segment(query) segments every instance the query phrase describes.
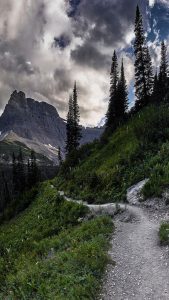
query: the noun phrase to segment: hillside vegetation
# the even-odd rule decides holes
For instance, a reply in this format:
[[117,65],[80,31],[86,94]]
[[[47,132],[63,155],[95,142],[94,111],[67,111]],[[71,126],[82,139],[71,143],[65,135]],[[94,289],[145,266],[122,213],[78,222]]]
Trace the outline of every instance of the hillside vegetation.
[[168,160],[169,152],[169,107],[166,103],[159,106],[152,105],[145,108],[128,120],[128,122],[121,126],[112,134],[102,137],[101,141],[82,147],[76,154],[72,154],[62,167],[59,176],[54,180],[54,184],[61,190],[63,190],[75,198],[80,198],[92,202],[98,202],[121,201],[125,200],[126,189],[136,182],[145,178],[150,178],[150,180],[144,188],[143,192],[145,197],[156,195],[160,196],[164,186],[169,185],[169,164]]
[[[9,208],[0,222],[8,221],[1,225],[0,236],[0,299],[40,299],[68,300],[85,299],[96,299],[99,291],[102,276],[108,260],[107,251],[109,244],[109,238],[114,228],[112,221],[107,217],[99,217],[89,220],[87,216],[89,213],[88,208],[80,204],[65,201],[57,192],[62,190],[75,198],[81,198],[90,202],[103,202],[122,201],[126,200],[126,189],[136,182],[145,178],[150,179],[143,189],[144,198],[154,195],[160,196],[164,188],[169,185],[169,107],[166,103],[158,107],[153,105],[145,108],[140,112],[131,117],[128,121],[111,134],[104,135],[100,141],[81,147],[78,152],[72,153],[67,160],[63,163],[58,176],[52,180],[41,184],[29,192],[24,194],[21,200],[16,206],[17,213],[23,210],[22,203],[26,209],[19,215],[12,214]],[[168,224],[163,224],[160,230],[160,236],[161,242],[168,242]],[[14,219],[8,220],[14,215]]]
[[169,223],[162,223],[160,227],[159,234],[160,241],[162,245],[169,245]]
[[[169,107],[166,103],[158,107],[153,105],[145,108],[140,112],[131,117],[127,122],[119,127],[114,133],[103,136],[101,140],[80,148],[78,152],[72,153],[62,166],[58,176],[49,182],[42,183],[32,191],[24,195],[23,201],[28,204],[26,210],[9,222],[8,219],[11,215],[10,209],[6,211],[5,217],[1,221],[7,220],[8,222],[1,225],[0,238],[0,299],[51,299],[58,300],[67,299],[71,300],[82,299],[95,299],[99,292],[100,282],[105,266],[108,262],[107,251],[109,243],[109,237],[114,228],[111,220],[106,217],[99,217],[88,221],[88,208],[82,205],[65,201],[56,191],[61,190],[75,198],[81,198],[90,202],[101,202],[124,201],[126,196],[126,189],[133,184],[145,178],[150,179],[144,188],[143,193],[145,197],[155,195],[160,196],[164,188],[169,185]],[[161,240],[167,238],[168,225],[163,225],[160,234]],[[20,206],[18,202],[20,212]]]
[[112,221],[106,217],[101,217],[88,221],[86,217],[88,213],[88,208],[78,204],[66,202],[48,182],[40,184],[38,193],[35,193],[32,204],[20,215],[8,223],[1,225],[0,236],[0,299],[23,299],[56,300],[94,299],[99,291],[101,275],[108,260],[106,252],[109,243],[108,238],[113,229]]

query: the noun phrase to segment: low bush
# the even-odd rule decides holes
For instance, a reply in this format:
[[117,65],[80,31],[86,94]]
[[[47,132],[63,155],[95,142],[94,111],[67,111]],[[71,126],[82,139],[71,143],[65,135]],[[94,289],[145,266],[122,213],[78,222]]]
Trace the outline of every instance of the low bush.
[[169,164],[168,160],[169,150],[169,142],[163,143],[158,153],[149,160],[149,167],[150,173],[149,180],[143,189],[143,194],[145,198],[151,197],[154,196],[161,197],[161,196],[164,191],[169,185]]
[[0,218],[0,224],[3,224],[1,223],[6,222],[13,218],[26,209],[32,202],[35,198],[38,193],[38,191],[40,187],[40,185],[37,185],[29,191],[27,191],[22,194],[8,204],[6,208],[4,210]]
[[169,223],[164,223],[160,226],[159,235],[159,236],[161,244],[169,244]]

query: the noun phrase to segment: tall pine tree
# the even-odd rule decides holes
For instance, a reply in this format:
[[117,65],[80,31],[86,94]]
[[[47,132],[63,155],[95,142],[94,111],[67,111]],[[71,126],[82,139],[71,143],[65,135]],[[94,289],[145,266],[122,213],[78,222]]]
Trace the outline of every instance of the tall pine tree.
[[67,154],[70,154],[73,150],[77,150],[80,144],[81,134],[80,118],[80,114],[78,102],[77,90],[76,81],[74,87],[73,91],[73,95],[69,97],[69,109],[67,117],[67,123],[66,127],[67,135],[66,146],[66,150]]
[[25,168],[23,156],[22,149],[20,148],[18,157],[17,172],[18,182],[19,192],[23,192],[25,189],[26,179]]
[[139,9],[138,5],[136,10],[135,29],[135,41],[134,45],[135,61],[135,83],[136,103],[136,110],[138,110],[148,103],[149,99],[149,93],[147,87],[148,80],[147,77],[148,72],[147,67],[147,51],[145,45],[145,37],[143,27],[143,23],[142,16]]
[[27,186],[28,188],[32,188],[35,185],[40,181],[40,173],[39,169],[37,165],[35,152],[32,149],[31,151],[31,156],[29,160],[28,158],[28,163],[27,168],[28,166],[27,175]]
[[124,120],[128,109],[128,94],[126,81],[125,77],[124,68],[123,60],[122,58],[121,71],[121,72],[118,84],[117,91],[116,109],[116,118],[118,122],[120,122]]
[[13,190],[14,194],[17,192],[18,188],[18,180],[17,176],[18,178],[17,167],[17,163],[15,154],[13,151],[12,160],[12,174]]
[[3,194],[3,199],[5,203],[4,202],[4,206],[7,206],[8,202],[9,204],[12,199],[11,192],[10,194],[10,189],[8,185],[8,180],[6,179],[4,171],[3,170],[1,175],[2,177],[2,182],[3,192],[2,190]]
[[58,153],[58,157],[59,165],[61,165],[63,161],[62,158],[61,148],[59,146]]
[[161,60],[160,64],[159,79],[159,94],[160,100],[158,101],[162,101],[166,100],[166,96],[168,91],[168,65],[167,52],[167,48],[164,42],[165,41],[162,41],[161,46]]
[[32,185],[32,175],[31,168],[30,159],[28,159],[27,164],[27,189],[31,189]]
[[109,129],[113,129],[115,128],[116,118],[116,110],[117,94],[118,78],[119,80],[118,69],[118,62],[116,52],[115,50],[112,59],[112,61],[110,77],[110,96],[109,100],[108,109],[106,116],[106,128]]
[[76,151],[80,144],[81,135],[80,118],[80,112],[78,103],[77,88],[76,83],[75,81],[73,92],[73,123],[73,145]]
[[154,80],[153,70],[151,57],[149,51],[149,49],[146,45],[145,50],[145,64],[146,80],[147,94],[149,98],[150,101],[150,98],[153,92]]
[[66,153],[68,154],[72,152],[74,148],[73,141],[73,103],[72,94],[69,98],[69,108],[67,116],[66,131],[67,135],[66,144]]
[[152,102],[157,104],[158,102],[159,104],[160,98],[160,92],[159,87],[160,89],[159,84],[159,82],[157,70],[156,71],[154,78],[153,89],[152,98]]

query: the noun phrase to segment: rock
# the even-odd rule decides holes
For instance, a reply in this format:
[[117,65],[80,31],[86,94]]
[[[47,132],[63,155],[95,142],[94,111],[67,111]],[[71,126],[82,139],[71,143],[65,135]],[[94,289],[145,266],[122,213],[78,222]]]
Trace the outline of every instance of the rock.
[[142,200],[141,191],[145,184],[147,183],[148,179],[145,179],[143,180],[129,188],[127,191],[127,199],[128,203],[133,204],[131,205],[135,205],[137,204]]
[[168,206],[169,204],[169,190],[167,189],[166,189],[162,196],[163,196],[166,206]]

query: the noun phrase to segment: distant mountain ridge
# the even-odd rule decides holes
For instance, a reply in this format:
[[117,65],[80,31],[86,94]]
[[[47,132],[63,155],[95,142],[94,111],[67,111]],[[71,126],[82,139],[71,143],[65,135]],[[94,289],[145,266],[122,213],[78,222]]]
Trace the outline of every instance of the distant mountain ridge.
[[[0,140],[9,138],[14,140],[18,140],[23,143],[28,147],[35,150],[38,153],[40,153],[46,156],[57,164],[57,157],[58,149],[60,146],[63,156],[65,151],[66,131],[66,123],[59,115],[55,107],[45,102],[39,102],[34,100],[30,98],[26,98],[25,93],[14,91],[11,96],[9,101],[5,108],[4,112],[0,118]],[[103,130],[99,128],[86,128],[82,127],[82,135],[81,144],[87,143],[99,138]]]

